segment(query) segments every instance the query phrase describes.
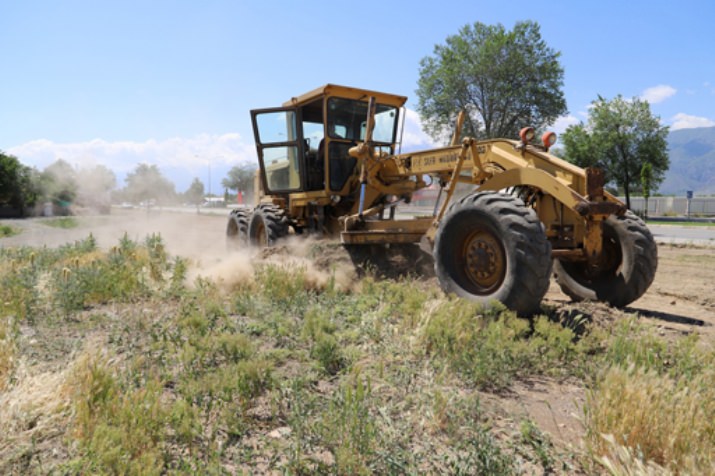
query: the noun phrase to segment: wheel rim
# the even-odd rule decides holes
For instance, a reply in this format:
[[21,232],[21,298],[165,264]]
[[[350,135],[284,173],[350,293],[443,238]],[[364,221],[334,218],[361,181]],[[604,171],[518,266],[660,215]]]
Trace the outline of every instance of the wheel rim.
[[462,253],[465,275],[474,294],[487,295],[500,287],[506,274],[506,254],[500,239],[490,230],[485,228],[478,228],[470,233],[463,242]]

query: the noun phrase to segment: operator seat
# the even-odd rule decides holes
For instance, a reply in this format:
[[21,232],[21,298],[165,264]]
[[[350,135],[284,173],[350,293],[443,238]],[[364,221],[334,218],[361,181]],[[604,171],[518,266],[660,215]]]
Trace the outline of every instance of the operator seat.
[[320,142],[315,157],[308,157],[307,163],[308,165],[308,188],[311,190],[321,190],[325,188],[324,177],[324,168],[325,160],[324,156],[325,152],[325,139],[323,138]]

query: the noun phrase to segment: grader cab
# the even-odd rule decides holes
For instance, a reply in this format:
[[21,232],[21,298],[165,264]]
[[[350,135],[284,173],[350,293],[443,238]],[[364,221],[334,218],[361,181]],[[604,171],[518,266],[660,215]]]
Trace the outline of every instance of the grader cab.
[[[651,284],[657,267],[657,250],[653,237],[643,222],[614,197],[604,191],[603,175],[596,169],[583,170],[548,153],[556,138],[553,133],[544,134],[540,145],[534,142],[534,130],[525,126],[518,140],[498,139],[481,141],[459,137],[464,115],[460,114],[450,146],[400,154],[398,135],[403,122],[406,97],[329,84],[283,103],[282,107],[251,111],[259,162],[260,201],[253,210],[235,209],[230,214],[227,230],[229,242],[240,245],[271,246],[289,234],[334,237],[348,247],[418,243],[431,252],[440,286],[447,292],[485,303],[495,300],[522,314],[538,311],[553,272],[562,290],[574,300],[596,300],[623,307],[639,298]],[[414,193],[431,186],[439,190],[432,214],[407,218],[395,212],[398,206],[410,202]],[[467,184],[472,191],[457,199],[456,184]]]

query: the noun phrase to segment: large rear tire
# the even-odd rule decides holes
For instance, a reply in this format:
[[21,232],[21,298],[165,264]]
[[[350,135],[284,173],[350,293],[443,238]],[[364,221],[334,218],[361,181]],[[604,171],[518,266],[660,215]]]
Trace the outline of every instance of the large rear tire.
[[248,230],[250,214],[247,210],[235,209],[230,212],[230,213],[226,231],[227,249],[232,250],[236,250],[244,248],[248,245]]
[[557,281],[563,292],[576,301],[589,300],[606,302],[615,307],[624,307],[641,297],[653,282],[657,266],[657,246],[652,235],[643,221],[629,210],[622,216],[611,216],[603,222],[603,255],[600,266],[591,267],[585,262],[570,262],[554,259],[554,271]]
[[522,315],[528,315],[539,311],[541,301],[549,286],[552,262],[550,244],[545,235],[543,226],[534,210],[525,206],[522,200],[511,195],[489,192],[470,194],[452,205],[444,217],[436,234],[434,247],[435,271],[443,290],[485,304],[495,300]]
[[267,247],[274,246],[278,240],[288,235],[289,231],[289,224],[284,210],[272,204],[261,204],[254,209],[248,230],[249,244],[260,247]]

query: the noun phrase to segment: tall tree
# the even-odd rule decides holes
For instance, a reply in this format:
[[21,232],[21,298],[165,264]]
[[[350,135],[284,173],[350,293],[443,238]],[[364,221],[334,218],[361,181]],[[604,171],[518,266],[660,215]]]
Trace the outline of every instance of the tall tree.
[[46,200],[49,200],[62,207],[67,207],[73,202],[77,195],[78,189],[77,172],[66,160],[58,159],[45,168],[40,175],[42,191]]
[[124,194],[128,199],[137,202],[148,202],[152,200],[165,203],[173,200],[176,194],[174,184],[163,176],[157,165],[151,165],[142,163],[137,165],[134,171],[129,173],[125,179],[126,183]]
[[26,214],[28,208],[34,206],[38,200],[39,188],[39,182],[36,171],[24,165],[14,156],[0,152],[0,206],[8,206],[17,210],[22,215]]
[[651,187],[656,189],[663,180],[669,165],[667,146],[668,127],[661,124],[660,118],[652,114],[648,102],[637,97],[627,100],[620,95],[609,101],[599,96],[592,104],[587,123],[570,126],[562,135],[566,159],[582,167],[595,165],[603,169],[607,183],[614,183],[624,192],[627,207],[630,208],[630,199],[631,191],[640,186],[640,174],[645,164],[650,164]]
[[198,213],[199,209],[199,205],[203,202],[204,196],[204,183],[195,177],[187,190],[184,195],[187,202],[196,206]]
[[549,47],[541,37],[539,24],[532,21],[516,22],[513,30],[509,31],[502,25],[487,25],[479,23],[464,26],[457,35],[447,37],[445,45],[435,45],[433,56],[424,57],[420,63],[418,90],[418,110],[428,133],[437,141],[450,136],[458,111],[465,110],[467,115],[462,133],[477,138],[516,137],[520,128],[527,126],[544,129],[567,111],[563,91],[563,69],[559,62],[560,53]]
[[254,179],[256,171],[256,165],[243,164],[232,167],[228,172],[226,178],[222,179],[221,184],[227,189],[236,190],[239,195],[242,194],[249,195],[253,193],[254,183]]

